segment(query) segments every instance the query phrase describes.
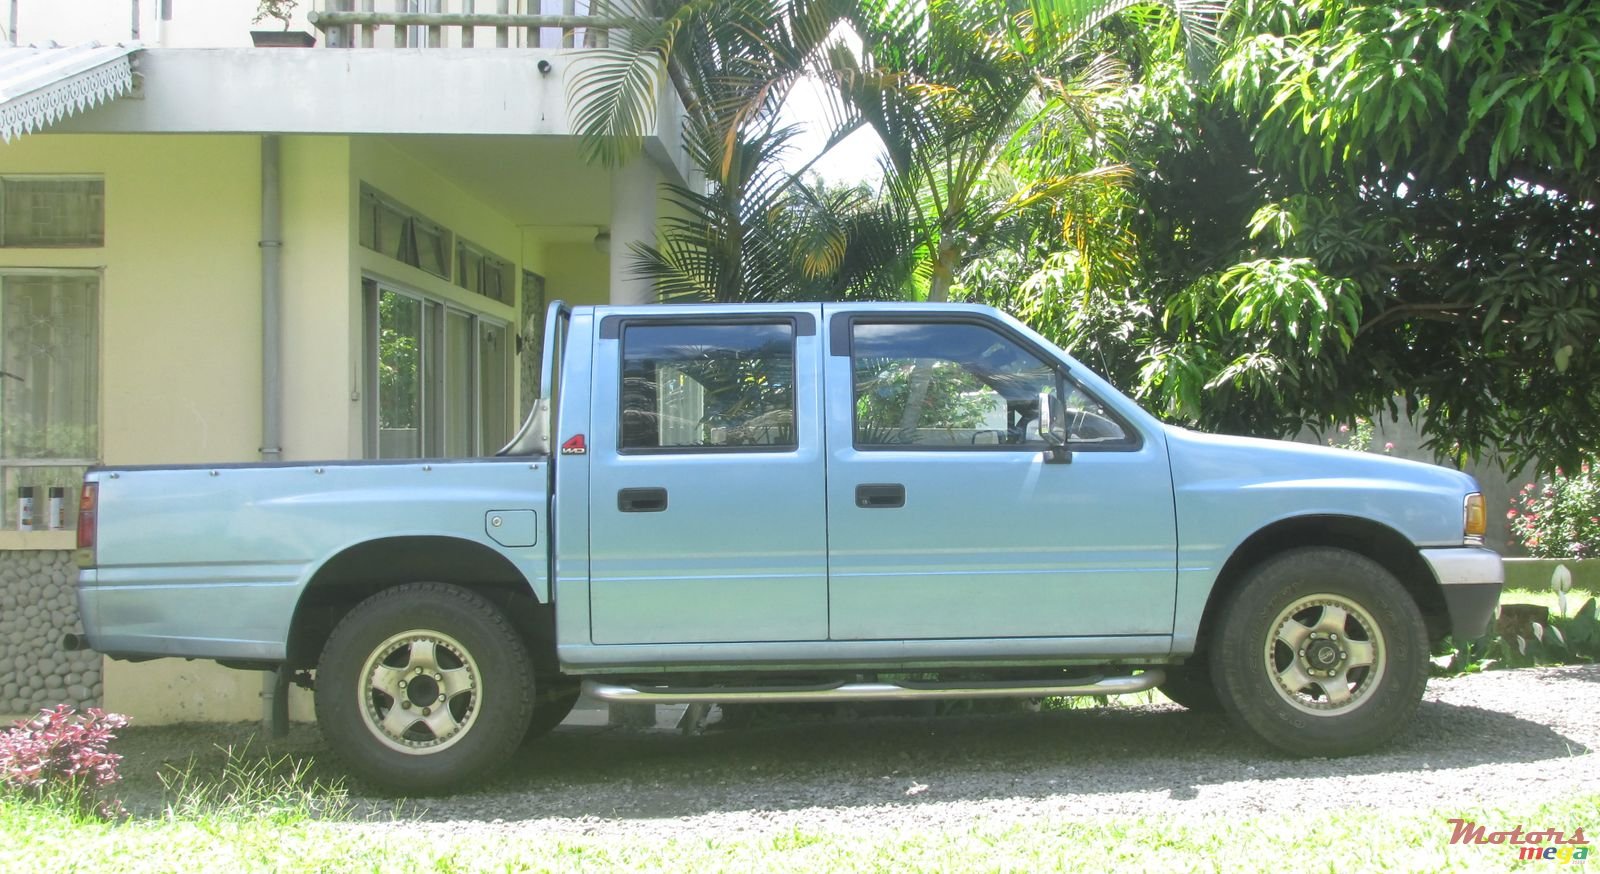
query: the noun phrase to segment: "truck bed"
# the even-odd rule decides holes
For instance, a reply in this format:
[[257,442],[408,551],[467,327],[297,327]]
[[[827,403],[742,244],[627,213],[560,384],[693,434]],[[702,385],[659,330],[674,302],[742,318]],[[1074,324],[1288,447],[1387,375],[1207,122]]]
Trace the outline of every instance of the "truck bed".
[[[543,456],[480,459],[384,460],[96,468],[85,478],[98,486],[98,540],[93,556],[81,555],[80,606],[90,646],[113,657],[169,656],[272,661],[285,659],[286,639],[301,593],[318,572],[353,546],[376,538],[434,537],[475,543],[498,553],[513,565],[542,600],[548,591],[546,535],[549,463]],[[427,501],[413,499],[425,489]]]

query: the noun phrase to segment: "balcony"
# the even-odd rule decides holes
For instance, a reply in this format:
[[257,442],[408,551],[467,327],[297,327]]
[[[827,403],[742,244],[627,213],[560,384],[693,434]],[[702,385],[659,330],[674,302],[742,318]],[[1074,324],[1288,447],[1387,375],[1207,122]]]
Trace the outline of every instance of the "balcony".
[[628,19],[589,15],[589,0],[378,0],[317,0],[307,18],[322,34],[321,45],[331,48],[532,48],[561,49],[608,47],[615,32],[628,26]]

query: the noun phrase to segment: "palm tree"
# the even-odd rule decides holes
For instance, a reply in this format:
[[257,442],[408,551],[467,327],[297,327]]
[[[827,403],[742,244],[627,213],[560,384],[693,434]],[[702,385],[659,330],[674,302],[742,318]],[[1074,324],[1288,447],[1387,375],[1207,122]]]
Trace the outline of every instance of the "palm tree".
[[[586,152],[593,159],[614,165],[631,158],[643,133],[653,128],[654,95],[669,81],[686,107],[683,134],[691,161],[707,180],[703,187],[666,186],[676,212],[664,218],[660,244],[636,246],[636,271],[652,279],[663,298],[725,301],[899,296],[905,278],[891,266],[907,250],[905,224],[891,207],[855,191],[821,189],[784,169],[782,158],[790,151],[798,129],[781,122],[780,110],[791,89],[819,62],[836,38],[832,32],[852,5],[844,0],[719,0],[713,4],[615,0],[609,13],[637,21],[611,49],[589,50],[601,58],[573,78],[572,97]],[[839,138],[860,122],[835,124]]]
[[[1093,190],[1120,183],[1129,170],[1121,165],[1100,165],[1087,147],[1099,134],[1094,103],[1122,85],[1126,74],[1120,62],[1091,53],[1084,38],[1110,17],[1136,6],[1154,5],[1144,0],[1034,0],[1022,6],[1000,2],[976,4],[959,0],[864,0],[851,22],[864,41],[860,60],[834,52],[834,75],[844,100],[883,140],[892,170],[889,190],[914,220],[918,245],[924,253],[928,300],[945,301],[962,268],[1020,230],[1026,233],[1042,206],[1069,237],[1077,214],[1070,206],[1080,196],[1096,197]],[[1222,4],[1208,0],[1160,0],[1176,13],[1195,60],[1204,62],[1214,44]]]
[[[1117,183],[1126,169],[1086,165],[1079,140],[1062,131],[1094,133],[1093,100],[1120,82],[1120,66],[1084,52],[1083,36],[1108,17],[1142,4],[1124,0],[1032,0],[1028,5],[950,0],[613,0],[611,14],[630,16],[639,23],[572,82],[577,124],[589,156],[613,164],[626,159],[652,124],[655,97],[669,80],[686,106],[685,134],[691,156],[708,178],[706,192],[674,186],[671,196],[688,217],[668,220],[662,247],[639,247],[639,266],[669,296],[753,301],[809,293],[904,297],[915,285],[930,300],[945,301],[960,269],[1042,208],[1069,227],[1073,193]],[[829,147],[863,125],[871,125],[887,148],[888,196],[883,202],[822,196],[777,166],[796,131],[779,123],[779,108],[796,83],[808,73],[818,73],[835,87]],[[1175,10],[1199,56],[1213,39],[1220,8],[1213,0],[1161,0]],[[837,34],[840,24],[849,25],[862,39],[859,55]],[[848,264],[857,269],[845,278],[817,267]],[[842,215],[827,207],[850,206]]]

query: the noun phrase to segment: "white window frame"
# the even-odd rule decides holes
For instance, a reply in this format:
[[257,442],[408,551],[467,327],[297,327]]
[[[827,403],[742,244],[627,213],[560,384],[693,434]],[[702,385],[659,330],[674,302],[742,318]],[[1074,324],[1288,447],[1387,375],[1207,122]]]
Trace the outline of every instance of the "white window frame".
[[[96,297],[93,317],[95,324],[95,342],[93,352],[96,359],[95,410],[95,431],[94,438],[96,457],[89,458],[56,456],[37,458],[13,458],[0,455],[0,484],[4,485],[6,505],[0,512],[0,517],[10,520],[16,508],[15,495],[10,486],[9,471],[13,469],[62,468],[88,468],[99,464],[104,446],[102,380],[103,368],[102,351],[105,277],[102,268],[0,267],[0,299],[4,293],[4,279],[14,276],[64,276],[93,278],[96,286]],[[46,495],[35,495],[34,530],[45,530]],[[65,508],[65,531],[76,528],[76,513],[71,505]],[[4,325],[0,322],[0,355],[3,355]]]
[[[422,303],[422,344],[419,350],[421,423],[419,439],[421,458],[443,458],[446,423],[455,408],[444,388],[449,384],[446,327],[450,314],[467,317],[473,345],[468,360],[471,387],[465,404],[468,423],[468,444],[475,449],[468,457],[483,457],[502,448],[485,444],[481,403],[483,385],[480,360],[481,325],[499,326],[507,340],[505,381],[508,387],[512,385],[511,325],[508,321],[371,274],[362,274],[362,294],[364,313],[364,452],[367,458],[378,458],[380,425],[378,412],[379,392],[378,344],[379,332],[379,300],[385,291]],[[510,390],[504,400],[506,420],[517,421]]]
[[[369,185],[362,183],[359,190],[357,230],[358,245],[392,260],[449,282],[455,282],[456,236],[452,230]],[[440,254],[442,273],[422,266],[420,253],[413,250],[414,263],[396,255],[391,255],[377,246],[381,237],[381,229],[374,226],[373,245],[368,247],[360,238],[361,225],[366,219],[368,198],[403,217],[404,223],[402,234],[415,233],[415,228],[419,226],[436,233],[442,238],[442,250]]]

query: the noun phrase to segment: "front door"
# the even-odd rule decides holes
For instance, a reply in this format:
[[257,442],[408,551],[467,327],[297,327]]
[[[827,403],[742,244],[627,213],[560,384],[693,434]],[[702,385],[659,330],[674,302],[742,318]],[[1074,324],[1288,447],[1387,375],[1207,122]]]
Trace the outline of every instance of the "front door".
[[591,635],[594,644],[812,641],[827,637],[827,559],[817,326],[820,306],[751,318],[691,315],[694,310],[674,308],[669,316],[608,315],[602,320],[595,350],[593,410],[621,410],[617,419],[596,414],[591,427]]
[[[826,371],[830,393],[849,394],[851,404],[830,404],[828,490],[831,638],[842,640],[1171,635],[1175,591],[1175,516],[1164,440],[1142,434],[1072,380],[1065,362],[999,321],[977,314],[952,316],[835,313]],[[1066,412],[1072,455],[1070,463],[1052,463],[1037,430],[1038,396],[1048,390]]]

